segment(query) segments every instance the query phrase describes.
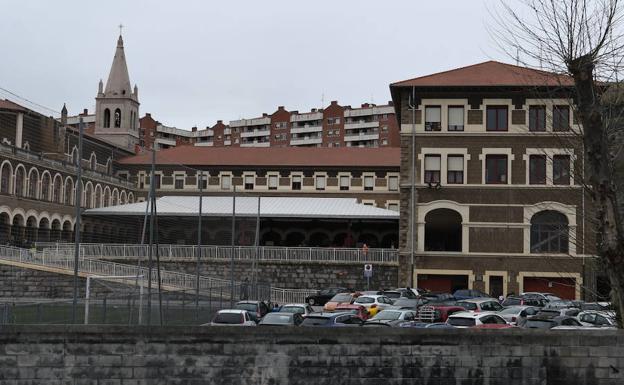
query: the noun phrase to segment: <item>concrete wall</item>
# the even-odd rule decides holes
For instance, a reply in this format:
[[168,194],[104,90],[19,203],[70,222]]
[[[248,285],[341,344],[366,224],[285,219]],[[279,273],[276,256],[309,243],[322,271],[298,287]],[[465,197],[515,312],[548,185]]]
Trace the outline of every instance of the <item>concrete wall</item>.
[[624,334],[620,332],[559,332],[374,329],[290,329],[185,327],[181,328],[29,325],[23,326],[0,327],[0,383],[8,385],[27,384],[120,384],[213,384],[284,385],[437,384],[474,385],[579,384],[621,384],[624,380]]

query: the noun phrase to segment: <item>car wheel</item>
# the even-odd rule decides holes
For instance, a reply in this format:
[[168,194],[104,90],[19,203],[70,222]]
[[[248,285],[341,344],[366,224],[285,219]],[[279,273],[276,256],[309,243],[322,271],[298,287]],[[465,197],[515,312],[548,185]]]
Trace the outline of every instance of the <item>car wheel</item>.
[[308,304],[311,306],[314,306],[315,304],[315,300],[313,298],[309,298],[308,300]]

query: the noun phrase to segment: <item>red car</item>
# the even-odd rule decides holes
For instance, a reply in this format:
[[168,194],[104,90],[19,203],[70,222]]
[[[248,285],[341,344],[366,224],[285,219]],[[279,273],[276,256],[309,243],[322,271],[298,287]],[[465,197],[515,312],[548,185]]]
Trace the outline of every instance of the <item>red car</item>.
[[449,316],[455,313],[465,311],[465,308],[460,306],[448,305],[423,305],[418,309],[417,318],[419,318],[423,321],[432,322],[446,322]]
[[342,312],[340,311],[350,312],[354,314],[359,318],[360,318],[365,321],[369,318],[369,314],[367,310],[364,306],[352,304],[340,304],[335,308],[335,312]]

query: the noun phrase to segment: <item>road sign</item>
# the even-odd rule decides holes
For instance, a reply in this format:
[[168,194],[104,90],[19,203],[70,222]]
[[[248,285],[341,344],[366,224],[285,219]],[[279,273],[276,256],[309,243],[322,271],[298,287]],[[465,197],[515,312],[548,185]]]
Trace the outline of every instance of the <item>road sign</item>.
[[364,267],[364,276],[368,278],[368,277],[372,277],[373,269],[372,265],[370,264],[365,264]]

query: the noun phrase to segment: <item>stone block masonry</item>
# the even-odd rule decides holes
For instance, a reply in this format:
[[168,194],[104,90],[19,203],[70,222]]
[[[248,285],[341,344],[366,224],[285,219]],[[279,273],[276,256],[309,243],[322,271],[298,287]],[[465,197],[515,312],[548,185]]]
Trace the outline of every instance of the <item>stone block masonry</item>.
[[0,327],[0,385],[32,384],[171,384],[324,385],[420,384],[489,385],[624,384],[624,333],[617,331],[594,332],[506,330],[427,330],[379,328],[352,328],[336,329],[314,328],[154,327],[24,325]]

